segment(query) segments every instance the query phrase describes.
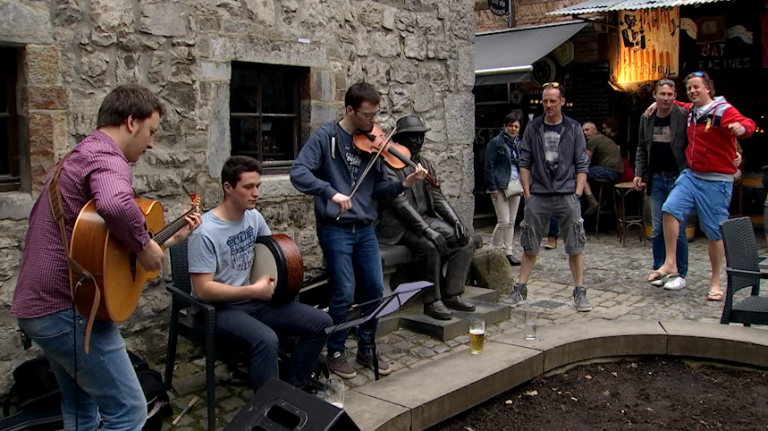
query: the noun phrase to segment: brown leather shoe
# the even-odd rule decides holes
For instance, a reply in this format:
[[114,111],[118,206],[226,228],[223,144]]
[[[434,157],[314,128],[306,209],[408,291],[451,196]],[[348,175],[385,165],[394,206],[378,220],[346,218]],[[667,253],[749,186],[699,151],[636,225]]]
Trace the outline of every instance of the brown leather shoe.
[[547,243],[544,246],[545,249],[553,249],[557,248],[557,238],[555,237],[550,236],[548,239]]
[[331,372],[345,379],[350,379],[356,377],[357,373],[354,369],[348,362],[345,352],[334,352],[333,354],[329,354],[326,358],[326,363]]
[[476,305],[463,299],[459,295],[451,297],[442,299],[443,304],[447,307],[454,310],[463,311],[475,311]]
[[[377,358],[378,368],[379,374],[385,376],[391,374],[391,369],[389,365],[388,360],[377,353]],[[372,369],[373,371],[373,355],[361,355],[359,352],[356,357],[356,361],[360,364]]]

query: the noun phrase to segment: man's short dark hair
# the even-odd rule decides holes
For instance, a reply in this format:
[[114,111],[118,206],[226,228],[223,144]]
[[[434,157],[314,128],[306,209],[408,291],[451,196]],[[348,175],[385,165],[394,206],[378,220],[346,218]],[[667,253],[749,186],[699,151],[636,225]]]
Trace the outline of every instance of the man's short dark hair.
[[106,96],[101,105],[98,114],[97,127],[121,126],[129,117],[139,120],[144,120],[150,117],[155,111],[162,117],[164,113],[164,108],[162,102],[147,88],[136,85],[124,85],[116,88]]
[[365,83],[355,83],[347,91],[345,97],[345,107],[350,106],[357,111],[365,100],[366,101],[374,105],[378,105],[380,102],[380,94],[371,84]]
[[690,79],[695,78],[701,78],[704,84],[710,91],[710,97],[715,97],[715,89],[714,84],[710,76],[706,72],[702,71],[698,71],[689,74],[685,77],[684,81],[687,90],[687,83]]
[[665,78],[660,80],[656,83],[654,88],[654,92],[658,91],[659,87],[666,86],[670,86],[674,92],[675,90],[676,92],[676,83],[672,80],[668,78]]
[[522,123],[520,114],[516,112],[511,112],[506,116],[504,121],[504,125],[507,126],[515,122],[517,122]]
[[262,164],[257,160],[248,156],[237,155],[229,158],[225,163],[222,169],[221,176],[222,188],[225,183],[229,183],[235,189],[241,177],[242,173],[249,172],[255,172],[261,175],[263,172]]

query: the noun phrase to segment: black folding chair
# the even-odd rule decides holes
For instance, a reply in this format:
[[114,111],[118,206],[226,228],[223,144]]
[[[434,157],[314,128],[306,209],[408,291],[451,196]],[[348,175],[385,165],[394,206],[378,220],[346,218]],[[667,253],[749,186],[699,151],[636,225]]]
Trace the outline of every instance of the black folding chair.
[[[761,272],[759,267],[760,259],[751,220],[748,216],[724,221],[719,225],[723,236],[727,267],[727,288],[723,312],[721,320],[721,324],[741,323],[745,326],[751,326],[751,324],[768,324],[768,297],[759,297],[760,279],[768,279],[768,274]],[[751,294],[746,298],[734,304],[734,294],[740,290],[751,286]]]

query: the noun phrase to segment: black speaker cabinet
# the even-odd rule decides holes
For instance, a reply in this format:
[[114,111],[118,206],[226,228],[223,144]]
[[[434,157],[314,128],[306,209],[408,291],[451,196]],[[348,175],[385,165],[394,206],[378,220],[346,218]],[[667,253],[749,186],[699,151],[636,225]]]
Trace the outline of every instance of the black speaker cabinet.
[[360,431],[360,429],[344,411],[312,395],[295,388],[291,385],[271,377],[254,395],[252,399],[247,403],[223,431]]

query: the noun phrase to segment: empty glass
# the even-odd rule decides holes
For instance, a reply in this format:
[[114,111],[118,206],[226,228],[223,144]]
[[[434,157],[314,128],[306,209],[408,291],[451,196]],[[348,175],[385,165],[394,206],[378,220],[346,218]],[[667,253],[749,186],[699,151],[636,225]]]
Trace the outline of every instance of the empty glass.
[[531,341],[536,339],[537,314],[536,312],[529,311],[525,313],[525,339]]
[[342,380],[332,378],[325,381],[324,388],[324,400],[329,403],[343,410],[344,400],[345,386]]

